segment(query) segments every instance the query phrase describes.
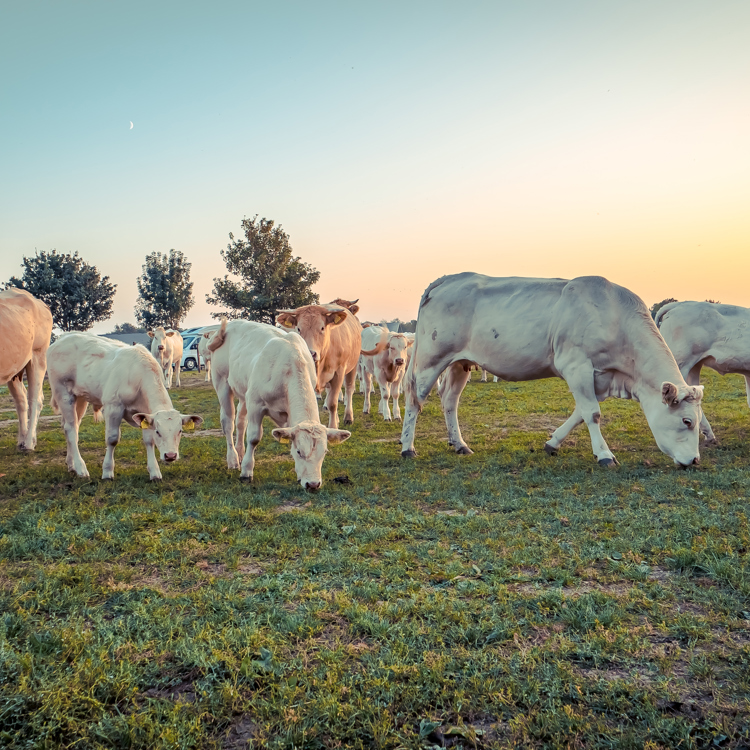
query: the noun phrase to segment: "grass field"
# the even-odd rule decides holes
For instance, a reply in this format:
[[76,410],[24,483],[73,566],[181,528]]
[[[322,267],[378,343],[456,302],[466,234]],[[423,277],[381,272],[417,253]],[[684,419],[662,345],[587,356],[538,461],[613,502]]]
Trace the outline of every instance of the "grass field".
[[[597,467],[586,430],[579,427],[555,458],[541,450],[548,435],[573,409],[564,382],[480,384],[476,372],[461,401],[461,423],[473,456],[456,456],[448,447],[437,397],[431,396],[417,425],[417,460],[399,458],[400,424],[361,414],[362,397],[357,395],[352,439],[331,449],[323,468],[325,487],[315,495],[301,492],[287,448],[272,441],[267,428],[251,487],[227,471],[215,394],[197,375],[184,375],[183,388],[171,391],[177,408],[206,417],[202,430],[182,441],[180,462],[163,468],[164,482],[149,483],[139,431],[124,425],[113,482],[100,482],[104,427],[85,417],[80,443],[93,480],[79,480],[65,471],[65,441],[58,423],[44,422],[35,454],[16,454],[14,424],[0,429],[0,748],[491,748],[518,747],[602,748],[750,748],[749,412],[742,378],[706,376],[706,409],[721,446],[703,449],[701,467],[682,472],[658,451],[637,403],[609,401],[603,405],[603,433],[622,465],[613,471]],[[7,390],[0,397],[0,421],[14,418]]]

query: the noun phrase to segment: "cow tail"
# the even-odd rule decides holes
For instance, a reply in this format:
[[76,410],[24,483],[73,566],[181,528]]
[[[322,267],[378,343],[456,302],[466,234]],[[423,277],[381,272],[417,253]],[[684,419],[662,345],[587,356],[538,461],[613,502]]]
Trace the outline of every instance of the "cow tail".
[[360,354],[367,356],[375,356],[379,354],[386,348],[388,340],[389,332],[386,328],[383,328],[380,339],[377,344],[375,348],[371,350],[361,350]]
[[221,325],[218,331],[216,332],[207,345],[207,349],[212,353],[222,346],[225,340],[227,324],[227,319],[225,316],[221,321]]
[[60,414],[60,409],[59,405],[56,400],[54,390],[53,390],[51,394],[50,406],[55,414]]
[[412,404],[420,414],[422,410],[422,406],[416,396],[416,362],[418,354],[418,346],[419,338],[415,333],[414,341],[407,368],[402,385],[405,397],[405,401],[407,405]]
[[654,318],[654,322],[659,329],[663,319],[666,314],[677,305],[681,303],[677,302],[672,302],[665,305],[658,310]]
[[93,419],[95,423],[103,421],[102,406],[92,406],[93,410]]

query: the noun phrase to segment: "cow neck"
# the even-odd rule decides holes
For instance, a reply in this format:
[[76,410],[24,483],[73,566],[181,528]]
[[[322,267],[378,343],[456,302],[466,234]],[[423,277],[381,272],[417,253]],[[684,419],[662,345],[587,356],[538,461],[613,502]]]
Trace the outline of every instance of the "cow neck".
[[152,414],[158,411],[171,410],[174,408],[166,388],[163,381],[163,375],[158,365],[156,370],[150,366],[151,363],[145,362],[147,372],[143,375],[142,382],[141,393],[145,402],[145,412]]
[[633,391],[638,397],[641,390],[655,391],[660,395],[663,382],[668,381],[678,385],[686,384],[669,348],[655,329],[649,317],[650,326],[638,326],[636,334],[631,336],[634,366],[633,379]]
[[320,422],[317,400],[306,370],[304,366],[297,370],[292,377],[286,383],[289,424],[291,427],[305,421]]

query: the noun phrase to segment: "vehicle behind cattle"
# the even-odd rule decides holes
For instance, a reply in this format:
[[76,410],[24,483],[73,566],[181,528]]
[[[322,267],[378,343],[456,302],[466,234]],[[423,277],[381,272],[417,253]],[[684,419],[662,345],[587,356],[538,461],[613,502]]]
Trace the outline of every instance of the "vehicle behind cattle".
[[89,402],[94,407],[94,421],[105,420],[106,447],[102,479],[114,479],[114,451],[120,439],[120,428],[123,420],[140,429],[147,454],[147,464],[151,480],[160,480],[162,476],[155,455],[155,449],[159,450],[161,460],[170,463],[179,459],[179,444],[183,429],[193,429],[204,421],[199,415],[184,415],[174,409],[165,386],[161,368],[143,345],[129,346],[121,342],[87,333],[68,333],[60,337],[48,350],[49,379],[52,395],[51,404],[56,413],[60,413],[67,443],[67,467],[81,477],[88,477],[89,473],[78,447],[78,430]]
[[552,434],[544,449],[553,455],[573,428],[585,421],[591,437],[592,449],[600,465],[611,466],[618,463],[601,434],[599,402],[611,396],[639,400],[659,448],[682,466],[699,463],[698,428],[701,416],[702,386],[688,386],[641,299],[628,290],[596,276],[571,279],[495,278],[469,272],[440,278],[427,288],[420,302],[416,342],[406,378],[406,410],[402,434],[402,456],[414,456],[414,437],[417,415],[439,374],[446,369],[442,403],[450,442],[458,453],[471,453],[460,432],[457,416],[458,403],[473,363],[507,381],[524,381],[558,376],[566,381],[576,402],[571,417]]
[[[0,384],[7,384],[16,409],[19,425],[17,444],[19,450],[32,451],[36,448],[38,419],[43,405],[43,381],[47,366],[46,358],[53,326],[53,319],[48,306],[23,289],[10,288],[0,292]],[[28,384],[28,395],[22,380],[25,372]]]
[[337,428],[339,423],[337,409],[339,395],[343,383],[346,390],[344,424],[353,424],[353,394],[361,346],[361,326],[354,314],[347,308],[334,305],[306,305],[293,310],[280,310],[276,318],[277,324],[300,335],[307,344],[316,367],[317,378],[315,390],[320,393],[330,385],[325,402],[329,412],[329,427]]
[[162,369],[167,390],[171,387],[173,379],[173,371],[175,375],[177,388],[181,385],[180,376],[181,364],[183,356],[183,338],[179,332],[172,330],[165,330],[163,325],[147,332],[152,339],[151,346],[151,353],[160,365]]
[[[278,442],[290,443],[298,479],[303,488],[315,490],[322,486],[322,463],[329,444],[342,442],[351,436],[351,432],[325,427],[321,424],[314,389],[316,378],[315,365],[306,344],[300,336],[266,324],[240,320],[228,322],[224,319],[218,332],[214,334],[209,344],[213,363],[212,381],[220,403],[222,428],[227,441],[227,462],[230,469],[241,469],[240,478],[249,481],[253,478],[255,450],[263,435],[262,421],[266,415],[280,426],[271,432]],[[235,398],[240,401],[237,419],[237,436],[234,442]],[[245,436],[248,446],[245,450]]]
[[[750,407],[750,308],[717,303],[685,301],[666,304],[656,313],[655,322],[671,350],[686,381],[692,385],[699,385],[702,366],[708,367],[723,375],[731,373],[743,375],[746,382],[747,400]],[[706,416],[702,413],[700,428],[710,443],[718,443]]]

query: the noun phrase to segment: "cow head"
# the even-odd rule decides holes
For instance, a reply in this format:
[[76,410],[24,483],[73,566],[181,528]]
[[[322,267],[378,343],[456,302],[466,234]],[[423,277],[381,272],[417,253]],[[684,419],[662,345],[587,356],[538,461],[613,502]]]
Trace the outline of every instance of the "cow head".
[[328,305],[333,306],[338,306],[343,307],[349,309],[352,314],[356,315],[360,308],[357,303],[359,299],[351,301],[340,298],[336,298]]
[[276,323],[286,329],[296,331],[305,341],[317,367],[328,347],[330,328],[344,322],[348,313],[346,309],[315,305],[309,305],[293,310],[280,310],[276,317]]
[[154,443],[159,452],[161,460],[168,463],[175,461],[179,458],[179,445],[183,430],[193,430],[203,422],[203,418],[197,415],[183,415],[175,409],[157,411],[153,414],[137,413],[132,416],[130,421],[135,426],[144,430],[152,430]]
[[294,459],[297,477],[303,489],[318,490],[322,485],[322,476],[321,472],[322,464],[328,445],[342,442],[348,439],[351,435],[350,431],[329,428],[312,421],[304,421],[292,427],[283,427],[274,429],[271,434],[278,442],[291,444],[291,454]]
[[666,381],[662,383],[660,399],[641,399],[647,420],[660,450],[672,458],[675,463],[684,467],[700,463],[699,447],[700,423],[702,415],[701,403],[703,394],[703,386],[676,385]]
[[409,339],[403,334],[391,333],[388,339],[387,354],[389,362],[396,368],[405,366],[407,361],[408,349],[414,344],[414,339]]

